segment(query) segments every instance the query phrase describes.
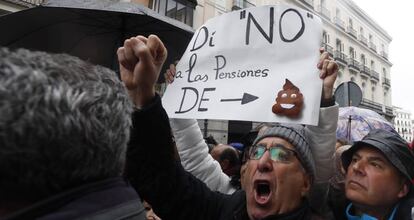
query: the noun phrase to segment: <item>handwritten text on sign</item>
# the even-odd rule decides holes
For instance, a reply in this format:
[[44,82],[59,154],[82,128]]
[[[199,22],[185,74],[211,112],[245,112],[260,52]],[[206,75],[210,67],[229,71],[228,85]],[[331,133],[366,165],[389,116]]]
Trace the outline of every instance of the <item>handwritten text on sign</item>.
[[[316,67],[319,57],[319,51],[321,36],[321,20],[312,14],[298,8],[282,4],[280,5],[256,7],[233,12],[211,19],[196,31],[177,67],[177,71],[174,82],[167,89],[163,97],[164,107],[171,118],[186,118],[239,120],[277,122],[290,122],[317,125],[322,83],[318,76],[319,72]],[[283,114],[278,110],[285,108],[293,108],[301,107],[294,114]],[[293,98],[300,99],[300,103],[291,104],[282,101]],[[279,91],[289,88],[288,94]]]

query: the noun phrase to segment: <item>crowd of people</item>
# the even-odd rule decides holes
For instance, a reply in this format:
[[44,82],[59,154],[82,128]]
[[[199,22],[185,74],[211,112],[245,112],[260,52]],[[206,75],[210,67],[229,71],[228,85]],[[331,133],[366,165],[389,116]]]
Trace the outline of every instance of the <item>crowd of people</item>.
[[[374,129],[360,141],[348,143],[336,139],[338,107],[333,96],[333,87],[339,70],[336,62],[322,48],[317,66],[323,85],[319,115],[319,122],[317,126],[270,123],[261,124],[245,137],[243,151],[225,143],[206,142],[195,119],[169,119],[154,88],[167,56],[167,49],[156,35],[131,37],[117,51],[121,80],[109,69],[91,64],[69,55],[0,48],[0,171],[0,219],[185,219],[238,220],[337,219],[360,220],[412,219],[414,211],[414,155],[405,141],[396,132]],[[174,64],[167,71],[166,79],[173,84]]]

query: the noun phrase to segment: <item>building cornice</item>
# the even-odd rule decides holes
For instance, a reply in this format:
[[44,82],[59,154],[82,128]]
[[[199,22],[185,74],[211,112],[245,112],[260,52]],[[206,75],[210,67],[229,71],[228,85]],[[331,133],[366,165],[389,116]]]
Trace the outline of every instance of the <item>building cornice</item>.
[[[336,26],[332,21],[327,19],[323,16],[321,16],[319,12],[300,1],[296,1],[297,3],[298,4],[299,4],[307,10],[313,13],[318,16],[322,21],[322,22],[327,24],[331,26],[334,29],[338,31],[339,31],[346,36],[348,36],[348,33],[341,29]],[[374,52],[367,46],[363,44],[358,40],[354,38],[350,37],[347,38],[350,39],[354,42],[354,43],[359,45],[364,48],[367,51],[376,57],[377,57],[381,60],[386,63],[391,67],[394,65],[388,60],[383,57],[379,54],[375,52]]]
[[388,34],[386,30],[384,29],[373,19],[364,11],[357,5],[351,0],[336,0],[342,2],[352,13],[358,16],[358,18],[364,21],[368,24],[374,29],[381,35],[385,38],[384,39],[388,41],[389,44],[392,40],[392,37]]

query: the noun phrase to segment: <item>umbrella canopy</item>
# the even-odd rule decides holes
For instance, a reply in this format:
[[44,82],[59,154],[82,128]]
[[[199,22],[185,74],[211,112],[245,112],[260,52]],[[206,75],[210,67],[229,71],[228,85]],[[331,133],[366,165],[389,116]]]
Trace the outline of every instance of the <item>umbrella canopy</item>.
[[360,141],[370,130],[375,129],[384,129],[390,131],[394,130],[393,125],[380,115],[372,110],[362,108],[354,107],[340,107],[339,110],[338,125],[336,133],[338,139],[345,139],[351,142]]
[[165,66],[180,58],[193,34],[192,28],[180,22],[161,15],[145,7],[135,3],[119,2],[104,0],[50,0],[42,6],[37,7],[6,15],[0,17],[0,27],[3,31],[0,35],[0,45],[12,48],[24,48],[56,53],[67,53],[96,64],[102,65],[117,70],[118,68],[116,54],[117,48],[122,45],[125,39],[139,35],[147,36],[151,34],[157,34],[168,48],[168,56]]

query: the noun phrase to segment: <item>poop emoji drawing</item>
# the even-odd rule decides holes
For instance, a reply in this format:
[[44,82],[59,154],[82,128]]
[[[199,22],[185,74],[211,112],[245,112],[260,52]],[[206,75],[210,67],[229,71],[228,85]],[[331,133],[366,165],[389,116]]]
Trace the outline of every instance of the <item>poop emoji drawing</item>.
[[276,98],[276,102],[272,107],[272,112],[278,115],[282,115],[286,116],[290,118],[296,118],[300,115],[303,105],[303,96],[299,89],[291,82],[290,82],[287,78],[283,87],[283,90],[279,91],[278,94]]

